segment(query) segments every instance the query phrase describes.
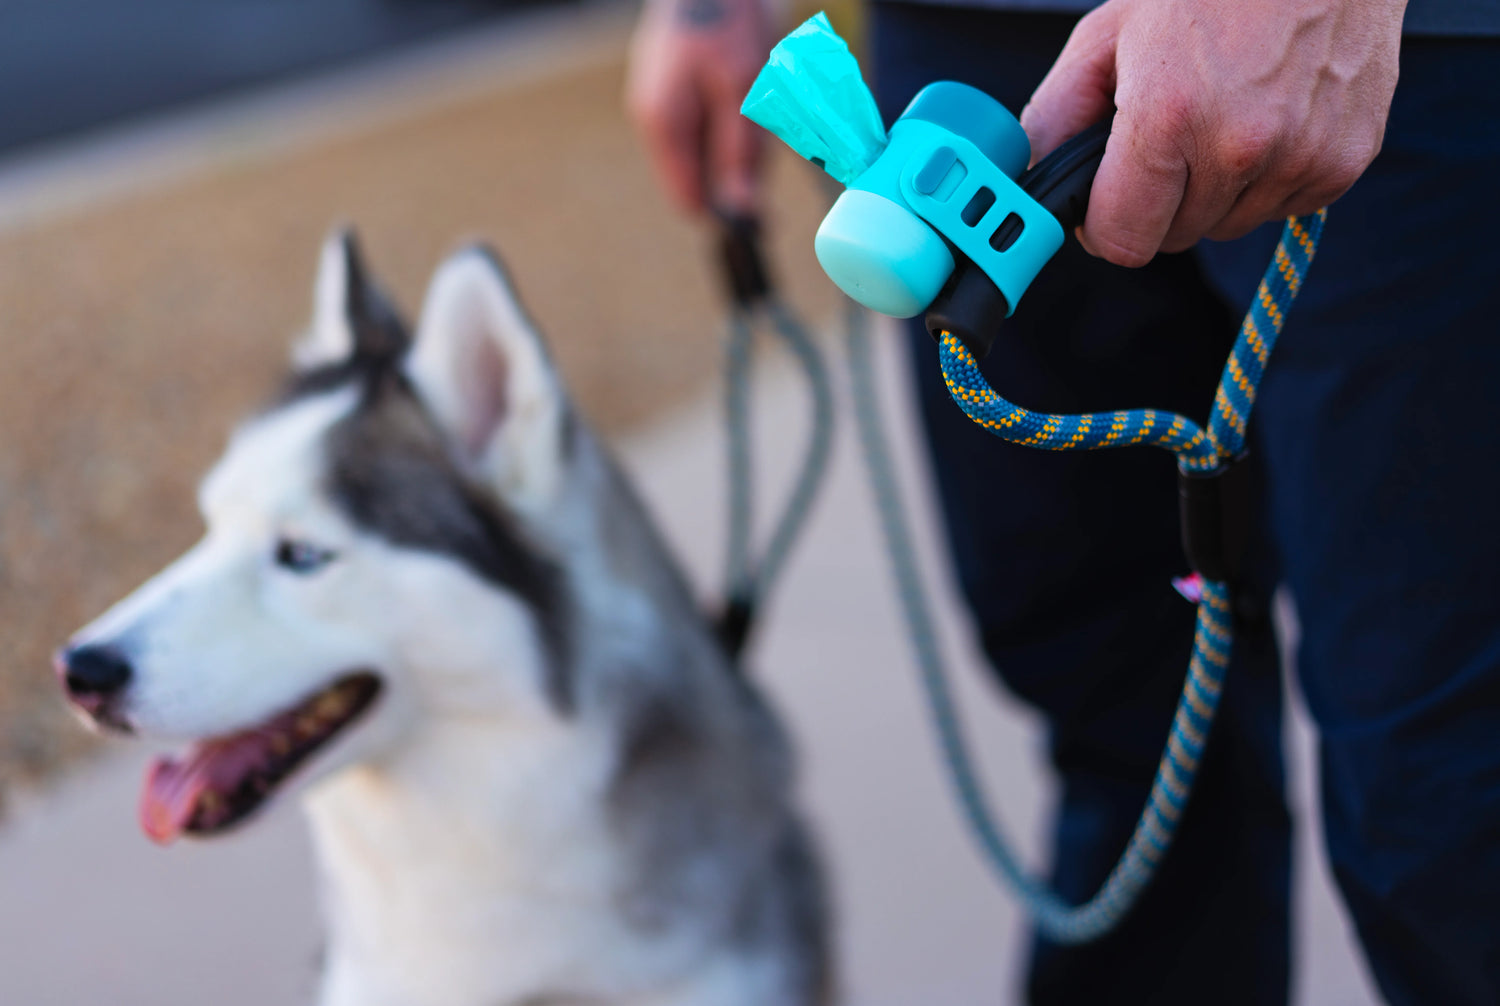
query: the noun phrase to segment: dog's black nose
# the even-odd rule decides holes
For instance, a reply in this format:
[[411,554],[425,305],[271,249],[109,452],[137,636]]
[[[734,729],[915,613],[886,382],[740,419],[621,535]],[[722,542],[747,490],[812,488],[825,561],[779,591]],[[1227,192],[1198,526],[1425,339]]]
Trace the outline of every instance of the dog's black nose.
[[120,691],[130,680],[133,672],[129,661],[117,651],[107,646],[84,646],[66,651],[59,657],[59,670],[69,695],[86,708],[90,708]]

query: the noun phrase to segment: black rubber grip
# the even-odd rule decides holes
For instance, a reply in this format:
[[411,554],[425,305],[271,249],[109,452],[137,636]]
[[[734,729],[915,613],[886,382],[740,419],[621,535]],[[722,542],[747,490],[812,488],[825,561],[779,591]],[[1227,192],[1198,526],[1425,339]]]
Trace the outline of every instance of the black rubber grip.
[[1112,113],[1109,118],[1092,126],[1063,143],[1020,177],[1017,183],[1060,222],[1067,233],[1083,224],[1093,182],[1103,158],[1113,119]]
[[958,261],[953,274],[927,311],[924,319],[928,332],[937,340],[944,331],[953,334],[979,359],[983,359],[989,352],[1009,311],[1007,300],[986,273],[961,255],[956,255]]
[[[1082,224],[1086,214],[1090,191],[1105,150],[1113,119],[1112,115],[1063,143],[1017,179],[1019,186],[1060,222],[1066,234]],[[979,360],[984,358],[989,351],[1010,308],[1004,296],[985,273],[955,249],[956,267],[952,276],[926,312],[926,328],[936,338],[943,330],[955,334]],[[1017,238],[1024,224],[1014,215],[1002,224],[990,241],[996,247],[1005,248]]]

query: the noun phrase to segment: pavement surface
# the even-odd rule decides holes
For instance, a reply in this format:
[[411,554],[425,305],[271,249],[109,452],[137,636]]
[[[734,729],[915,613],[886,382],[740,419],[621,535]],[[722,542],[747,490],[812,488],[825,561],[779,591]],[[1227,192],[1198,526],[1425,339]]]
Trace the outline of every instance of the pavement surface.
[[[845,1002],[862,1006],[971,1006],[1015,1002],[1025,930],[1010,898],[993,885],[959,824],[939,769],[887,575],[860,466],[845,421],[828,487],[767,616],[752,662],[796,733],[802,754],[804,803],[817,824],[834,876]],[[0,1001],[10,1006],[201,1006],[259,1006],[310,1001],[318,952],[314,873],[298,813],[284,805],[239,835],[209,843],[155,849],[136,830],[134,808],[145,750],[122,745],[51,793],[18,807],[0,837]],[[722,539],[721,451],[716,402],[710,395],[621,443],[625,461],[698,584],[714,584]],[[1297,890],[1297,1006],[1360,1006],[1375,1002],[1315,841],[1309,730],[1298,712],[1288,733],[1299,827]],[[964,712],[981,752],[990,791],[1034,863],[1048,795],[1037,722],[985,681],[951,593],[941,588],[944,643],[957,662]],[[757,445],[770,497],[787,482],[805,416],[795,375],[774,358],[760,368]],[[931,582],[946,583],[931,529],[932,511],[907,424],[896,421],[903,479],[923,519],[923,553]],[[880,359],[889,417],[909,416],[889,339]]]

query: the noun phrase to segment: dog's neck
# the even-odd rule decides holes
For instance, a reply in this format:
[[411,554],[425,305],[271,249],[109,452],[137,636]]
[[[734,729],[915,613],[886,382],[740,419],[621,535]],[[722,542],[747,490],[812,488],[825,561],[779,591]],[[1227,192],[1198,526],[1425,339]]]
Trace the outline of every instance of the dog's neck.
[[547,990],[556,977],[579,965],[602,919],[614,917],[607,902],[609,859],[600,794],[609,774],[608,752],[586,733],[547,723],[437,722],[406,744],[395,761],[354,767],[326,781],[306,797],[322,879],[329,945],[324,1004],[333,1004],[517,1002]]

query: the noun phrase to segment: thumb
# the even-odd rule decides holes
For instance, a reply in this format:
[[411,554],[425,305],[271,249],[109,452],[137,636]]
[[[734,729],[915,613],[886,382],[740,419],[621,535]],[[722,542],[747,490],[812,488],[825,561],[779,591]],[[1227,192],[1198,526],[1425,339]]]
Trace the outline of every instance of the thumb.
[[1116,3],[1106,3],[1079,21],[1058,58],[1021,112],[1019,120],[1031,143],[1033,164],[1065,141],[1106,116],[1112,108],[1115,83],[1115,53],[1118,36],[1118,17],[1115,12]]

